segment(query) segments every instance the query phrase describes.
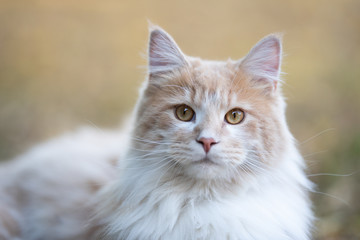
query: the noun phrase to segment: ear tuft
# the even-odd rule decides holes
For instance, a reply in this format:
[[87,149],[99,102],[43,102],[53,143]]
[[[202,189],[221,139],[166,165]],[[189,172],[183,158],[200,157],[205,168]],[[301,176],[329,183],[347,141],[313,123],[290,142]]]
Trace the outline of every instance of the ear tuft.
[[150,36],[148,58],[149,56],[149,70],[150,74],[162,73],[172,71],[185,65],[186,63],[185,56],[170,35],[165,32],[164,30],[159,27],[155,26],[150,26]]
[[242,60],[241,65],[244,70],[252,75],[257,77],[257,79],[261,79],[263,83],[263,80],[273,83],[273,84],[276,89],[276,85],[279,80],[281,60],[282,51],[281,44],[281,37],[273,34],[266,37],[261,40],[254,46],[246,57]]

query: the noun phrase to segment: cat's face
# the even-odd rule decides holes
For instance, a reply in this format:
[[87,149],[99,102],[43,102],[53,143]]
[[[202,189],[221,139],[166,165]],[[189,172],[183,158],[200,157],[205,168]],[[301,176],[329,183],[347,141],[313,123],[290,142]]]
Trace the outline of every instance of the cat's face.
[[[274,158],[281,149],[281,144],[283,125],[283,108],[281,96],[276,91],[276,80],[270,79],[271,75],[267,76],[262,72],[260,77],[249,72],[246,65],[259,59],[244,59],[240,61],[214,62],[197,59],[184,56],[168,35],[157,35],[158,39],[152,34],[150,45],[150,78],[139,106],[137,118],[138,123],[135,133],[137,141],[137,148],[141,148],[150,159],[155,155],[159,162],[155,167],[166,166],[166,168],[176,168],[178,172],[194,178],[207,179],[226,179],[230,181],[253,174],[259,173],[273,164],[266,161]],[[278,75],[279,62],[274,64],[276,69],[271,68],[272,63],[261,67],[268,68],[266,74],[271,74],[273,70]],[[269,48],[279,48],[274,61],[279,61],[280,47],[274,38]],[[164,38],[169,41],[164,49],[161,49]],[[159,60],[161,54],[166,57]],[[157,71],[157,67],[161,67],[161,71]],[[169,71],[164,67],[172,67]],[[159,30],[161,34],[167,34]],[[257,61],[251,64],[259,64]]]

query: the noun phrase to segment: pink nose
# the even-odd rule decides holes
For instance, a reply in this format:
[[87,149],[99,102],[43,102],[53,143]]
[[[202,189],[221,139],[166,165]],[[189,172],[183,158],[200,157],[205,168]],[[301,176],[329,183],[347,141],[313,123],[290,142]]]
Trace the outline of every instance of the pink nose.
[[205,152],[208,153],[210,150],[211,146],[217,143],[213,138],[205,138],[203,137],[198,140],[196,141],[201,144],[202,144]]

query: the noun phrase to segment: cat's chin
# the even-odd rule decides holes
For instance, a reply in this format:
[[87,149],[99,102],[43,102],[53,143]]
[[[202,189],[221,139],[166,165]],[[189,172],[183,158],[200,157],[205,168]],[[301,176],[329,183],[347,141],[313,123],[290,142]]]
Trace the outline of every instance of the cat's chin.
[[198,165],[206,166],[211,165],[209,166],[214,165],[220,165],[218,164],[209,158],[207,157],[205,157],[201,159],[193,162],[193,164]]
[[186,174],[191,177],[193,178],[200,179],[210,179],[219,178],[220,175],[223,174],[223,167],[219,164],[209,158],[206,157],[192,162],[191,164],[187,166],[186,170]]

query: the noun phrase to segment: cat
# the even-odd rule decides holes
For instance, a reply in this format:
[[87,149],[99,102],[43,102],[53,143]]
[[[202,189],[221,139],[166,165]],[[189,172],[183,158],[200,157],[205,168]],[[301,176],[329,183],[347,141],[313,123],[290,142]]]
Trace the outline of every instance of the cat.
[[148,75],[140,91],[140,95],[132,116],[122,130],[106,131],[86,128],[38,146],[1,168],[0,195],[0,239],[56,239],[178,240],[236,240],[306,240],[311,238],[313,215],[308,194],[313,186],[304,173],[305,163],[287,126],[285,115],[285,102],[281,92],[280,72],[282,52],[281,39],[276,35],[269,35],[258,42],[245,57],[239,60],[211,61],[185,55],[170,35],[158,26],[151,26],[148,53]]

